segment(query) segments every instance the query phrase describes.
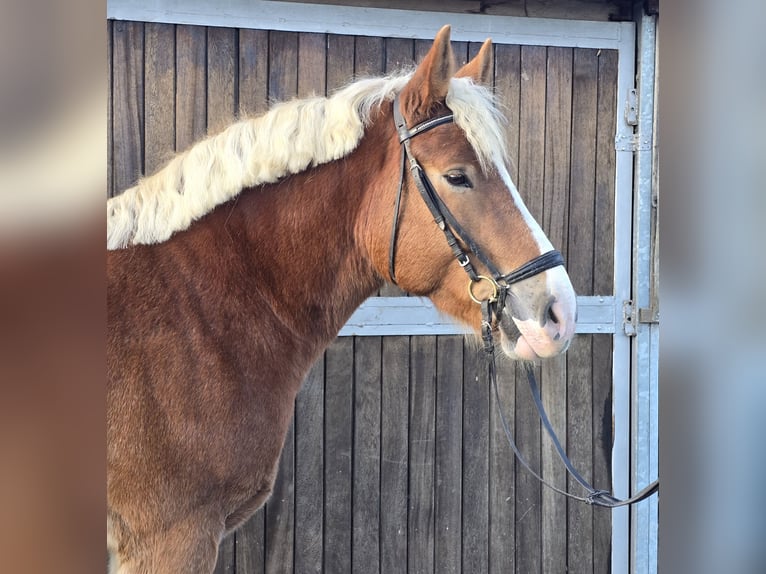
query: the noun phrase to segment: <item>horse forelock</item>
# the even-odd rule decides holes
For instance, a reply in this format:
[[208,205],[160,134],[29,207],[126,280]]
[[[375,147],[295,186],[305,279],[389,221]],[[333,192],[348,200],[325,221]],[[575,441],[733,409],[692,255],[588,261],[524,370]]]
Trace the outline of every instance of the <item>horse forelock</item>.
[[[191,223],[237,195],[246,188],[275,182],[284,177],[345,157],[357,147],[373,114],[386,101],[391,101],[411,77],[411,72],[399,75],[356,81],[329,98],[315,97],[278,104],[262,116],[239,121],[216,135],[206,138],[175,157],[163,168],[107,202],[107,249],[118,249],[133,244],[150,244],[164,242],[174,233],[188,228]],[[485,171],[505,165],[507,154],[502,119],[490,91],[463,78],[454,78],[447,97],[447,104],[453,111],[456,123],[465,133]]]

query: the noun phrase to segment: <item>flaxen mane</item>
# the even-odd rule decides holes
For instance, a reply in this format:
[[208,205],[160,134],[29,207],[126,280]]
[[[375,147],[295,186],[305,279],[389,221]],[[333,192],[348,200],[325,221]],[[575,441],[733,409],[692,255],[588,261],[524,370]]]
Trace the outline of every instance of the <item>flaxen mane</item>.
[[[164,242],[174,233],[188,228],[191,223],[249,187],[275,182],[281,178],[346,156],[356,148],[373,113],[384,101],[391,101],[410,79],[411,74],[356,81],[329,98],[318,97],[279,104],[261,117],[241,121],[202,141],[177,156],[156,174],[142,179],[133,187],[107,201],[107,249],[118,249],[133,244],[150,244]],[[484,170],[494,167],[505,171],[507,151],[501,117],[490,91],[463,78],[453,78],[446,101],[454,115],[456,124],[463,130],[474,149]]]

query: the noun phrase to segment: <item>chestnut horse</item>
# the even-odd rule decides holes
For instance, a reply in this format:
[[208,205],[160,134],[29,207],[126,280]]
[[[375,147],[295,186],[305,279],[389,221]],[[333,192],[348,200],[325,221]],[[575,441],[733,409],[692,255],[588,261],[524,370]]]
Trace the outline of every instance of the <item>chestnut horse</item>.
[[[386,281],[394,280],[404,291],[429,297],[439,309],[479,331],[483,315],[471,296],[486,300],[497,287],[494,279],[473,281],[469,295],[466,274],[440,228],[435,221],[412,175],[404,168],[403,149],[394,119],[394,105],[409,127],[437,117],[415,137],[407,138],[407,152],[418,161],[433,190],[472,240],[454,232],[465,259],[479,250],[504,274],[554,249],[521,200],[509,175],[503,122],[491,94],[491,42],[487,40],[476,57],[457,72],[446,26],[414,73],[354,82],[328,99],[319,97],[280,104],[259,118],[242,121],[182,152],[162,169],[108,202],[108,500],[107,539],[112,573],[208,573],[214,569],[220,540],[254,513],[269,498],[298,389],[309,368],[336,335],[355,309]],[[550,357],[565,351],[575,331],[575,295],[564,267],[557,263],[502,290],[506,304],[491,326],[506,356],[524,359]],[[490,274],[483,258],[472,263],[478,273]]]

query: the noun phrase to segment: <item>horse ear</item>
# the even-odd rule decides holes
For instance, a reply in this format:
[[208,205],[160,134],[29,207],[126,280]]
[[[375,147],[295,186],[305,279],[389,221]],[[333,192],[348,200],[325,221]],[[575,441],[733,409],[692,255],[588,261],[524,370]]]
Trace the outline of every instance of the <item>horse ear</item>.
[[467,77],[472,79],[475,83],[487,86],[492,86],[492,43],[491,39],[487,39],[483,44],[477,55],[471,61],[466,64],[456,73],[456,77]]
[[455,60],[450,41],[451,26],[447,25],[440,29],[429,51],[414,73],[411,79],[402,91],[400,98],[403,110],[408,116],[419,115],[428,116],[430,111],[436,104],[444,102],[449,88],[450,81],[453,76],[455,68]]

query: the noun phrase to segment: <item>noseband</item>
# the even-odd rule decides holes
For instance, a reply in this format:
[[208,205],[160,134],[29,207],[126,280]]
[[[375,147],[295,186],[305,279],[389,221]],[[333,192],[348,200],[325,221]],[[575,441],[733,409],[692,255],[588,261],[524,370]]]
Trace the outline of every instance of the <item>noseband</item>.
[[[400,207],[408,158],[411,174],[420,194],[460,265],[466,272],[469,278],[468,291],[470,298],[482,306],[482,337],[487,360],[489,378],[493,385],[502,426],[511,447],[521,464],[542,483],[560,494],[589,504],[611,508],[632,504],[644,499],[658,491],[658,480],[652,483],[629,499],[619,500],[606,491],[594,488],[578,473],[565,453],[544,410],[532,368],[529,364],[525,365],[531,393],[542,422],[566,468],[577,482],[589,493],[585,496],[577,496],[562,490],[547,482],[529,466],[515,443],[501,407],[497,384],[492,331],[500,318],[508,291],[511,285],[560,265],[565,265],[560,251],[554,250],[542,254],[504,275],[462,227],[439,196],[420,164],[411,152],[410,139],[437,127],[454,121],[453,114],[448,114],[427,120],[409,129],[400,111],[398,94],[393,103],[393,116],[402,148],[400,178],[395,202],[393,222],[389,248],[389,273],[392,282],[396,282],[394,264]],[[489,282],[492,289],[492,295],[482,301],[473,292],[474,285],[483,281]],[[478,274],[470,258],[469,253],[476,257],[489,272],[489,276]],[[463,249],[459,240],[468,247],[468,252]]]

